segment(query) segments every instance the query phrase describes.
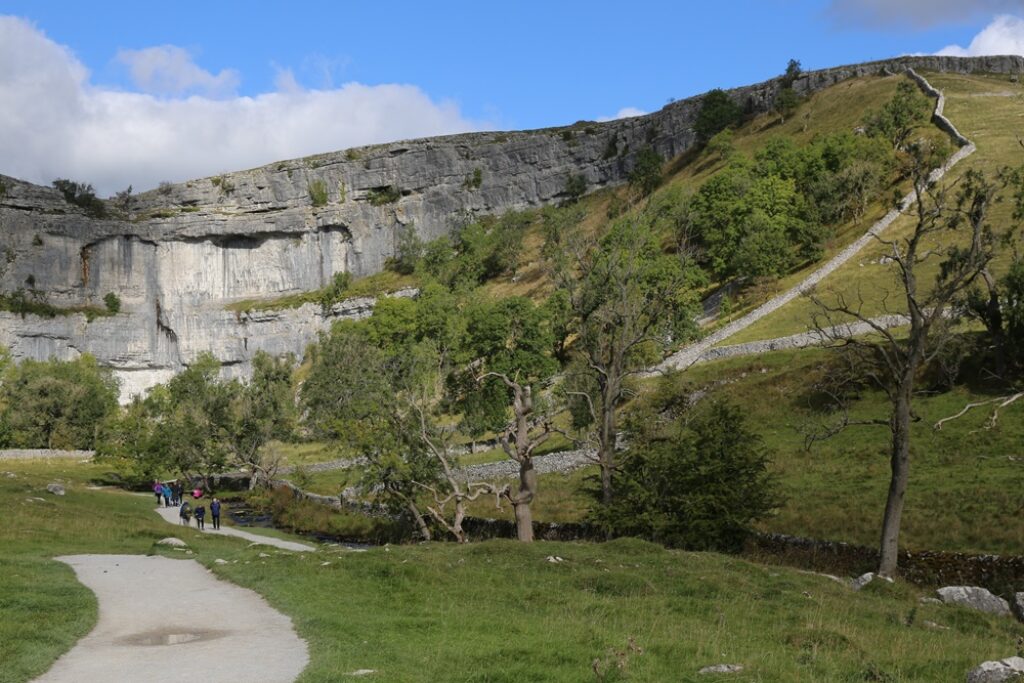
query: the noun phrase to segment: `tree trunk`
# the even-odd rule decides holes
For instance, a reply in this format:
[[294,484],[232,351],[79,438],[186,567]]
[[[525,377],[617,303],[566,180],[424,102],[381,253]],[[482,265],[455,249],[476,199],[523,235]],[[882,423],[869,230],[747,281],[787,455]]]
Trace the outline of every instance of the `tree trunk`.
[[423,539],[424,541],[432,541],[432,535],[430,530],[423,517],[420,513],[416,505],[412,501],[408,501],[407,506],[410,514],[418,531]]
[[522,542],[532,542],[534,538],[532,523],[532,513],[530,505],[537,492],[537,476],[532,463],[532,458],[525,458],[520,464],[520,485],[518,493],[512,500],[516,523],[518,540]]
[[911,415],[911,388],[905,384],[897,389],[892,420],[891,476],[882,529],[878,575],[892,577],[897,569],[901,521],[909,475],[910,460],[909,455]]
[[612,399],[614,387],[608,386],[605,391],[606,396],[602,397],[601,414],[601,422],[598,443],[598,459],[601,471],[602,504],[606,506],[611,504],[613,497],[613,488],[612,475],[615,465],[616,425],[615,403]]

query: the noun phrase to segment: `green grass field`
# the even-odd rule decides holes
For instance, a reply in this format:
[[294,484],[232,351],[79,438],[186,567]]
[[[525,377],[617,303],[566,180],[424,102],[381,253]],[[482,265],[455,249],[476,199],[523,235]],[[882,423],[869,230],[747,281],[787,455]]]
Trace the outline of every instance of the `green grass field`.
[[[374,669],[373,681],[693,681],[718,679],[697,675],[698,668],[715,663],[740,663],[746,668],[737,681],[956,681],[980,661],[1010,656],[1024,627],[1013,621],[935,605],[917,605],[918,592],[906,585],[876,586],[858,594],[825,578],[715,554],[684,553],[633,540],[599,544],[489,542],[464,546],[440,543],[379,547],[360,553],[329,545],[312,555],[272,552],[264,559],[244,542],[173,529],[152,514],[148,497],[84,487],[101,469],[95,466],[4,463],[16,478],[0,475],[0,505],[7,515],[0,533],[0,679],[6,683],[29,681],[89,630],[95,619],[96,602],[67,567],[50,559],[64,553],[153,553],[182,557],[180,552],[157,549],[153,542],[172,533],[183,537],[194,551],[193,557],[223,578],[256,591],[291,618],[310,646],[311,662],[300,682],[338,681],[356,669]],[[67,496],[57,498],[42,491],[46,483],[59,476],[70,486]],[[627,670],[621,676],[615,666],[622,651]],[[601,679],[591,669],[596,659],[607,674]],[[214,565],[216,557],[238,563]],[[643,653],[629,651],[630,638]]]

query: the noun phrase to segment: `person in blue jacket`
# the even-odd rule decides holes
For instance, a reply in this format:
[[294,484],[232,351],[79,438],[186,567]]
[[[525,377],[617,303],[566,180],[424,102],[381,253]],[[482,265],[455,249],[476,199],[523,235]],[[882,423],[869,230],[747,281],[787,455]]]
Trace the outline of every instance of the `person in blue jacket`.
[[205,516],[206,510],[204,506],[200,505],[195,508],[195,517],[198,529],[204,530],[205,526],[204,527]]
[[172,493],[169,484],[163,483],[161,487],[161,492],[163,499],[164,503],[164,507],[169,507],[171,504]]
[[214,531],[220,529],[220,525],[221,503],[218,498],[215,497],[211,503],[210,506],[211,517]]

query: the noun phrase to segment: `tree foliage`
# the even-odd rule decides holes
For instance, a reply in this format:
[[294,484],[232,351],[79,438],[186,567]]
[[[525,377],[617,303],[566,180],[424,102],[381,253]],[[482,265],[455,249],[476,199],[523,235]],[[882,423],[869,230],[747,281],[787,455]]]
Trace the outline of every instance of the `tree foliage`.
[[903,81],[898,85],[896,94],[879,110],[868,114],[865,119],[865,127],[869,135],[881,137],[889,142],[894,149],[904,149],[915,129],[927,121],[930,113],[930,104],[927,98],[916,85],[908,81]]
[[99,366],[93,357],[87,354],[70,361],[41,361],[25,360],[17,364],[8,364],[3,373],[0,389],[0,435],[10,447],[23,448],[89,449],[95,446],[96,426],[117,409],[117,384],[110,371]]
[[760,437],[751,430],[742,409],[723,402],[699,407],[695,415],[665,413],[651,405],[633,412],[626,421],[629,448],[623,452],[615,476],[616,496],[610,505],[595,508],[593,519],[613,535],[643,537],[672,546],[696,550],[739,551],[754,522],[764,518],[780,504],[776,480],[769,472],[770,457]]
[[708,142],[714,135],[728,127],[738,124],[742,119],[743,114],[740,106],[724,91],[720,89],[715,89],[708,92],[703,99],[694,124],[694,130],[701,142]]

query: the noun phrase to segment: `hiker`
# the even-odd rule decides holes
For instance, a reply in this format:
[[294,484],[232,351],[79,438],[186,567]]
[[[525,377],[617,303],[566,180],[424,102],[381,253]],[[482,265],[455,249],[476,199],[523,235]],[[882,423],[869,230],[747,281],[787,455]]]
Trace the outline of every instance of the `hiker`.
[[159,507],[161,503],[162,491],[162,484],[158,480],[154,480],[153,484],[152,489],[155,494],[156,498],[156,503]]
[[205,513],[206,511],[204,506],[201,505],[195,508],[195,517],[198,529],[204,530]]
[[172,483],[172,494],[174,499],[173,502],[176,506],[182,503],[183,486],[180,481],[176,481]]
[[179,515],[181,524],[187,526],[190,524],[191,513],[192,513],[191,507],[188,500],[181,504]]
[[220,523],[221,503],[218,498],[215,497],[210,505],[211,516],[214,530],[220,530]]
[[197,487],[192,490],[192,495],[194,499],[198,499],[202,497],[203,493],[202,488],[198,487]]
[[164,507],[170,507],[172,503],[171,504],[171,499],[172,495],[170,486],[166,483],[161,485],[161,491],[164,503]]

